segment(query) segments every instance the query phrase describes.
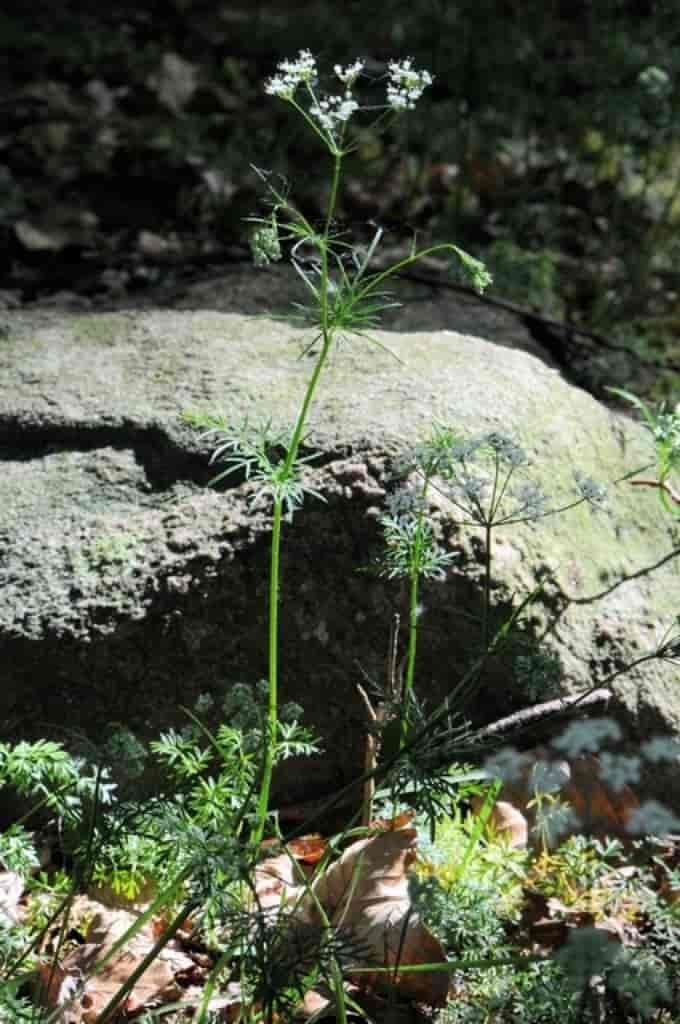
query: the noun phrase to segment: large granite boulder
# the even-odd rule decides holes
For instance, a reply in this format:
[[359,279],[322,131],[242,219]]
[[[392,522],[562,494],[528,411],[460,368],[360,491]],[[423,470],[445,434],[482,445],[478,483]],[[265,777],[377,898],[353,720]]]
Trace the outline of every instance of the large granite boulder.
[[[271,320],[202,310],[69,315],[43,311],[6,316],[0,346],[0,440],[3,456],[0,496],[0,648],[3,677],[0,707],[10,737],[46,733],[65,738],[79,729],[98,742],[117,721],[148,737],[184,721],[181,708],[236,681],[256,681],[265,675],[269,524],[266,508],[251,508],[253,484],[232,477],[219,489],[206,486],[216,470],[208,464],[209,449],[182,417],[186,411],[223,412],[233,419],[293,421],[312,365],[303,348],[313,337]],[[529,352],[446,330],[428,333],[375,333],[403,362],[363,338],[349,339],[332,355],[311,414],[309,443],[321,454],[308,473],[327,503],[309,498],[284,532],[281,598],[281,669],[283,697],[299,701],[323,737],[326,755],[284,774],[285,801],[329,791],[361,770],[366,719],[355,682],[385,684],[390,627],[395,611],[406,617],[405,586],[365,571],[380,549],[379,515],[394,484],[393,457],[426,436],[435,417],[473,435],[494,429],[517,439],[533,459],[531,474],[558,506],[574,495],[574,470],[608,484],[650,460],[649,435],[634,421],[605,407]],[[655,492],[623,482],[610,486],[609,507],[595,515],[585,505],[551,518],[497,530],[494,543],[494,625],[541,579],[551,578],[522,623],[523,652],[541,645],[555,656],[564,693],[594,688],[650,648],[680,607],[680,547]],[[452,690],[477,650],[481,578],[484,554],[478,530],[460,526],[444,501],[437,513],[441,541],[459,553],[444,581],[425,586],[417,673],[417,691],[431,705]],[[611,709],[625,724],[630,740],[680,730],[680,675],[674,666],[650,659],[614,681]],[[510,654],[488,664],[482,688],[464,713],[475,722],[491,721],[525,704]]]

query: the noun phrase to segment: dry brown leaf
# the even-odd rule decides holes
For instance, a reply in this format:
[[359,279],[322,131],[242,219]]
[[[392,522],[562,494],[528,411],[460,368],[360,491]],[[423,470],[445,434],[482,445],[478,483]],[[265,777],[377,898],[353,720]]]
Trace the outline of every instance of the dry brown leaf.
[[[94,904],[96,908],[92,914],[85,936],[86,943],[100,946],[103,953],[109,951],[113,946],[135,923],[140,915],[127,911]],[[141,950],[149,950],[154,940],[152,923],[148,922],[139,929],[126,945],[126,949],[130,952],[135,953]]]
[[299,877],[299,870],[296,866],[295,861],[286,852],[274,857],[268,858],[257,865],[255,871],[255,889],[260,909],[267,910],[281,905],[296,888]]
[[571,781],[565,786],[563,795],[581,819],[583,829],[593,834],[618,836],[629,839],[630,835],[626,827],[631,816],[640,806],[638,798],[629,786],[625,785],[620,790],[615,790],[605,781],[600,778],[600,759],[595,755],[586,755],[571,761],[572,776]]
[[[446,963],[444,949],[414,912],[410,902],[408,887],[408,869],[416,858],[417,836],[415,828],[384,832],[353,844],[312,885],[313,892],[334,925],[350,930],[355,939],[367,948],[366,963],[378,966],[407,966],[430,963]],[[395,986],[404,997],[436,1006],[443,1005],[448,991],[448,976],[446,972],[400,973],[370,975],[367,980],[374,986]],[[311,895],[301,898],[299,913],[318,924],[318,916]]]
[[287,849],[296,860],[309,864],[319,863],[327,849],[328,841],[317,834],[311,834],[293,840],[287,844]]
[[296,1010],[295,1016],[304,1020],[309,1018],[316,1014],[320,1016],[331,1015],[335,1016],[335,1012],[333,1008],[333,996],[331,992],[324,987],[320,986],[319,987],[310,989],[305,993],[303,1001]]
[[[136,920],[136,916],[125,911],[113,910],[88,901],[88,905],[95,908],[86,936],[88,941],[71,952],[54,969],[48,964],[41,968],[42,997],[48,1007],[68,1006],[67,1024],[93,1024],[116,993],[140,965],[155,943],[154,926],[148,921],[99,972],[93,973],[97,963],[101,962],[115,944]],[[196,965],[173,941],[166,946],[146,969],[122,1003],[121,1010],[129,1015],[150,1006],[178,1000],[184,991],[176,980],[177,975],[192,971]],[[83,978],[87,979],[84,985],[80,985]]]
[[[51,977],[49,964],[40,969],[46,1005],[51,1008],[69,1004],[68,1017],[69,1024],[94,1024],[106,1006],[133,972],[141,964],[143,957],[124,952],[115,957],[110,963],[86,982],[75,999],[70,1001],[82,978],[92,971],[105,954],[100,945],[84,944],[76,949],[65,958]],[[149,966],[137,981],[120,1008],[129,1015],[153,1004],[157,1005],[179,999],[183,989],[175,982],[173,966],[166,960],[159,956]]]
[[369,828],[381,831],[391,831],[400,829],[409,826],[415,817],[415,811],[409,810],[397,815],[391,819],[376,819],[370,822]]

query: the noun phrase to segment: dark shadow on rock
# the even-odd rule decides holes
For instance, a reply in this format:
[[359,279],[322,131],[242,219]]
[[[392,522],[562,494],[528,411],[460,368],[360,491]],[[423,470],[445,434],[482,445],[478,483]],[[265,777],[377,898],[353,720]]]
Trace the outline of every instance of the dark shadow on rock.
[[[199,554],[182,562],[182,574],[159,573],[142,603],[145,613],[137,619],[124,618],[102,605],[84,636],[74,637],[46,629],[42,638],[0,637],[0,658],[7,669],[0,701],[2,720],[12,724],[4,739],[50,737],[78,750],[81,732],[96,745],[105,742],[115,723],[125,724],[144,741],[189,723],[184,708],[192,709],[201,693],[217,698],[217,713],[211,724],[219,724],[219,699],[234,682],[254,683],[267,676],[267,602],[270,537],[265,533],[251,545],[212,562]],[[387,683],[390,624],[396,611],[407,622],[406,588],[398,581],[388,581],[369,571],[381,543],[374,516],[365,517],[369,507],[331,497],[327,505],[311,504],[296,516],[294,528],[284,539],[281,566],[280,655],[281,701],[296,701],[305,709],[304,721],[319,731],[324,756],[288,762],[278,771],[275,798],[282,805],[332,793],[362,773],[367,721],[354,682],[371,679],[378,690]],[[481,634],[476,626],[483,600],[476,583],[458,570],[443,583],[427,582],[422,591],[423,610],[415,687],[426,711],[433,709],[453,690],[480,650]],[[523,627],[505,657],[494,658],[486,665],[481,687],[469,705],[453,708],[479,726],[521,707],[526,697],[510,686],[512,654],[536,645],[530,627]],[[511,605],[506,601],[493,607],[492,631],[506,620]],[[152,772],[144,784],[150,793],[160,781]],[[400,637],[399,659],[405,654],[407,635]]]

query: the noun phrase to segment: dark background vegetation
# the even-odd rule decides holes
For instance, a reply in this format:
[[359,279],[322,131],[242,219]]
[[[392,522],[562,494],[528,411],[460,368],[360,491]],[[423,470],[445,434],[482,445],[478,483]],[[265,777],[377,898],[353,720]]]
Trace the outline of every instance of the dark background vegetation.
[[[414,114],[396,121],[383,135],[367,134],[348,163],[341,213],[345,226],[360,235],[370,221],[386,226],[388,246],[407,245],[417,230],[419,242],[452,240],[485,259],[496,276],[490,295],[514,302],[543,317],[597,333],[606,340],[604,362],[631,350],[630,385],[635,385],[635,363],[655,368],[645,376],[648,397],[675,400],[680,376],[680,133],[680,6],[676,0],[654,3],[629,0],[402,0],[299,3],[168,0],[164,3],[17,1],[0,10],[0,38],[7,57],[0,71],[2,114],[0,132],[0,298],[6,309],[37,302],[101,307],[163,284],[167,296],[174,285],[248,258],[246,216],[257,211],[262,188],[250,164],[282,172],[308,214],[322,211],[327,167],[314,137],[285,104],[263,94],[263,83],[281,59],[311,48],[322,70],[363,56],[369,75],[379,81],[390,58],[410,56],[437,77]],[[382,102],[385,82],[366,83],[366,102]]]

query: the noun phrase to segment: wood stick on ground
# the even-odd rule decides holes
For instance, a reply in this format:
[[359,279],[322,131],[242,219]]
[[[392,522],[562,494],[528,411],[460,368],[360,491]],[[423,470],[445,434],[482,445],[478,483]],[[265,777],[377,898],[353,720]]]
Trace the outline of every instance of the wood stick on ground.
[[604,688],[599,688],[582,695],[571,695],[558,698],[522,709],[512,714],[486,726],[477,731],[476,737],[483,739],[493,738],[511,730],[525,728],[561,713],[581,709],[592,709],[593,705],[602,704],[606,705],[612,696],[611,690]]

